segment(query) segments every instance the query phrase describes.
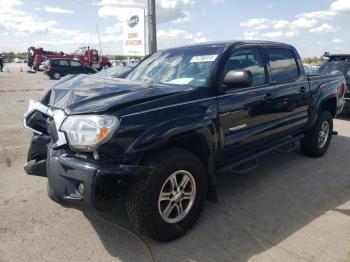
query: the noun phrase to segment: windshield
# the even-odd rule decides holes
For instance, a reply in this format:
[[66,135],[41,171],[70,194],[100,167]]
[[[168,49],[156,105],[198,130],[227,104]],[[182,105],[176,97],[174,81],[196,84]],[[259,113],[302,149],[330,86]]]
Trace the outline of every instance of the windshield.
[[320,67],[319,72],[319,74],[323,75],[328,74],[335,74],[340,73],[344,74],[345,77],[348,78],[350,77],[350,62],[348,61],[328,61],[330,62],[326,62]]
[[197,48],[179,49],[173,49],[155,53],[143,61],[129,74],[127,78],[132,80],[143,81],[149,83],[166,83],[184,85],[201,86],[205,85],[209,77],[211,71],[222,51],[222,47],[195,47]]

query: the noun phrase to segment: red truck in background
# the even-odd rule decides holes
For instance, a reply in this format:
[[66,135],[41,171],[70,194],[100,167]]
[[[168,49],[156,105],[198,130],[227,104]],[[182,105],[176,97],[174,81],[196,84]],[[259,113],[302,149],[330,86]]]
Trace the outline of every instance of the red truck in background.
[[80,62],[84,64],[99,70],[111,67],[111,63],[110,63],[108,58],[104,56],[99,55],[99,52],[95,49],[91,49],[87,46],[88,47],[81,47],[77,50],[70,54],[66,54],[62,52],[57,52],[47,51],[42,48],[28,47],[28,66],[35,70],[39,70],[39,66],[48,59],[60,58],[75,59]]

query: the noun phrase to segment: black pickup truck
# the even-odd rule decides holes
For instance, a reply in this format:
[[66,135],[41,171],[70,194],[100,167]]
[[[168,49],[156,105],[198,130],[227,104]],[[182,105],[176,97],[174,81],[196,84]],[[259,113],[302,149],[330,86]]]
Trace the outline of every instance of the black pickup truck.
[[299,54],[292,46],[280,43],[253,41],[207,43],[160,51],[146,58],[124,79],[103,78],[91,76],[79,76],[55,86],[43,95],[39,102],[32,102],[24,118],[24,126],[35,132],[28,154],[28,162],[24,169],[29,175],[48,176],[48,194],[53,200],[65,205],[90,205],[99,210],[107,210],[110,199],[125,196],[128,216],[134,227],[160,241],[170,241],[183,235],[197,220],[206,199],[216,201],[216,175],[224,172],[245,173],[257,168],[257,157],[275,150],[287,151],[300,141],[302,150],[307,156],[320,157],[327,151],[333,134],[333,119],[343,108],[346,89],[345,81],[342,75],[306,77]]

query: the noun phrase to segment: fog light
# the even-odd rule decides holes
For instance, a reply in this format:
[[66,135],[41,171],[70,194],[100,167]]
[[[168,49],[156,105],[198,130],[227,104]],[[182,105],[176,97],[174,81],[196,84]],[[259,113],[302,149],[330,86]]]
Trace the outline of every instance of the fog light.
[[84,195],[85,193],[85,187],[83,182],[81,182],[80,184],[79,182],[78,189],[79,194]]

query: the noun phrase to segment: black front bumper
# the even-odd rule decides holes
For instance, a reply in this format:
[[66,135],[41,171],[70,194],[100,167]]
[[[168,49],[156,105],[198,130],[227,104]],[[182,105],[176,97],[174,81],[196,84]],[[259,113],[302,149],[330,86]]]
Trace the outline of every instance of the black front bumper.
[[[149,167],[126,165],[122,165],[106,163],[102,163],[77,157],[77,156],[67,154],[64,150],[57,150],[49,149],[46,166],[48,178],[48,192],[50,197],[58,203],[72,205],[90,205],[99,210],[104,209],[106,197],[107,189],[114,191],[114,195],[121,195],[126,192],[127,187],[136,177],[154,171]],[[85,191],[84,194],[79,193],[78,188],[80,183],[83,183]]]

